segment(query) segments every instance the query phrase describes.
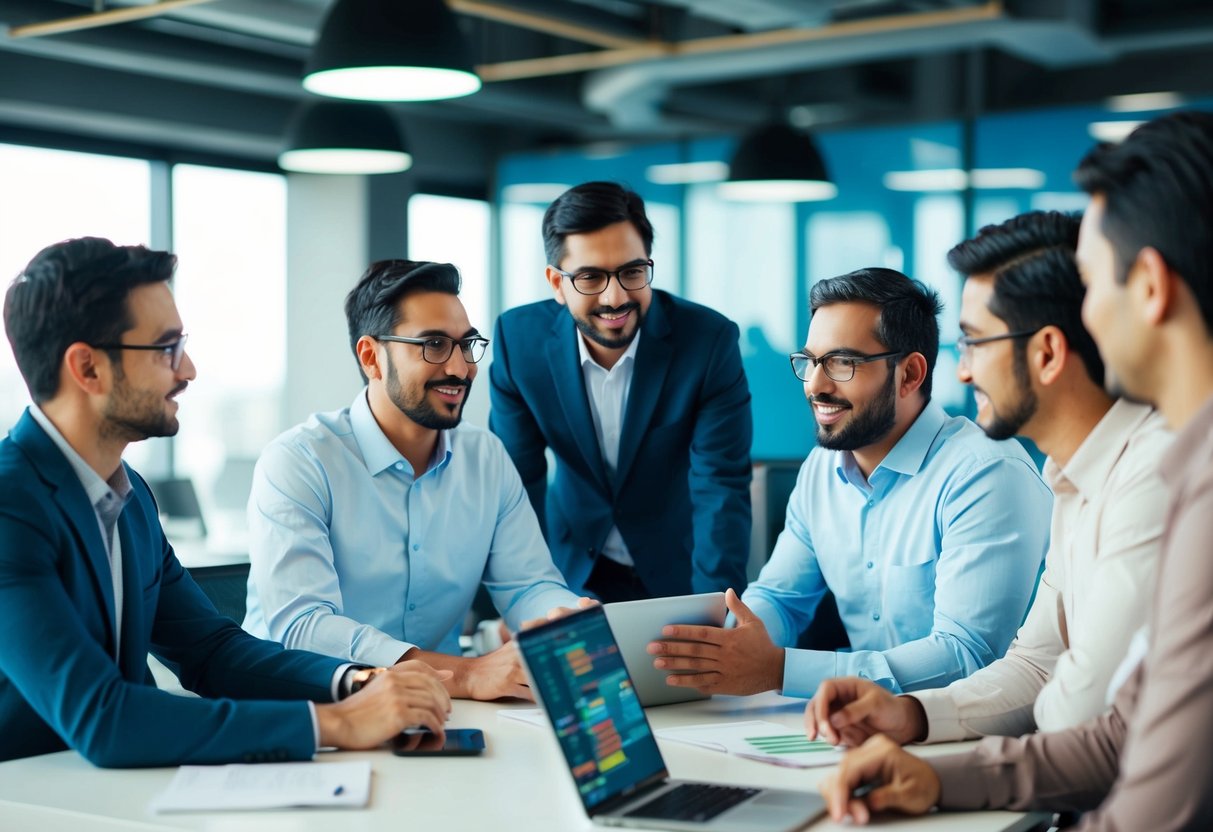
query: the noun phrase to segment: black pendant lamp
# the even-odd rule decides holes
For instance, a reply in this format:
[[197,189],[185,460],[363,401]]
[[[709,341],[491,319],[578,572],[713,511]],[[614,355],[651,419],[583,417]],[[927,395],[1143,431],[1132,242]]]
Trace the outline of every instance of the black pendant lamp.
[[291,172],[337,174],[376,174],[401,172],[408,169],[413,161],[394,118],[381,106],[363,103],[318,100],[305,103],[295,115],[288,129],[284,149],[278,159],[280,167]]
[[452,13],[443,0],[336,0],[322,25],[305,70],[304,87],[311,92],[329,97],[384,101],[418,101],[454,98],[477,92],[482,84],[472,70],[471,56]]
[[810,136],[781,122],[764,126],[748,134],[741,140],[731,161],[728,180],[717,186],[722,197],[734,201],[763,202],[796,202],[829,200],[837,195],[837,187],[830,179],[820,152]]

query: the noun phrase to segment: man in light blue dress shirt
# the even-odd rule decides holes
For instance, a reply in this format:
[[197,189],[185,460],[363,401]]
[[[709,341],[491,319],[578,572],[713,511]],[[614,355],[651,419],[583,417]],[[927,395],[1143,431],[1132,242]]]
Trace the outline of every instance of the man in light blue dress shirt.
[[486,430],[460,423],[464,403],[487,342],[470,323],[458,295],[459,275],[452,265],[394,260],[373,264],[345,301],[351,345],[368,385],[345,410],[318,414],[272,441],[257,463],[249,507],[251,568],[245,629],[281,643],[376,666],[417,658],[455,674],[448,684],[453,696],[482,699],[531,695],[513,643],[482,657],[462,659],[457,637],[479,584],[483,583],[510,628],[578,603],[552,561],[519,475],[499,440]]
[[[691,672],[668,677],[669,683],[716,693],[751,693],[778,688],[788,695],[811,697],[821,680],[840,675],[861,676],[898,692],[941,686],[970,674],[1003,655],[1022,621],[1037,582],[1048,540],[1051,495],[1028,455],[1015,443],[997,443],[966,418],[950,417],[929,396],[938,347],[938,295],[897,271],[872,268],[816,283],[811,294],[812,319],[805,350],[790,357],[817,420],[817,445],[803,465],[788,505],[786,524],[768,563],[740,600],[730,591],[727,596],[735,628],[671,627],[663,635],[688,642],[662,641],[650,644],[657,668]],[[834,592],[852,649],[848,652],[793,649],[828,588]]]

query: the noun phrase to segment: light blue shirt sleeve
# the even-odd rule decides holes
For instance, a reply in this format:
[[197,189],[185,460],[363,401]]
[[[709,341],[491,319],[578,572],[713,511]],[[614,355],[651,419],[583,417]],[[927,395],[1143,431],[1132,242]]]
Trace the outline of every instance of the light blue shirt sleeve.
[[[789,503],[786,525],[769,562],[744,599],[765,623],[775,643],[785,648],[784,694],[809,698],[823,679],[846,675],[870,679],[895,692],[940,687],[968,675],[1003,655],[1023,620],[1037,582],[1048,540],[1051,494],[1023,452],[964,454],[964,445],[990,441],[969,434],[949,439],[958,445],[931,466],[932,446],[919,471],[908,451],[890,461],[906,470],[876,470],[871,490],[864,491],[819,458],[806,462]],[[839,652],[794,649],[796,638],[810,622],[827,585],[834,593],[853,649]],[[929,435],[926,420],[919,434]]]

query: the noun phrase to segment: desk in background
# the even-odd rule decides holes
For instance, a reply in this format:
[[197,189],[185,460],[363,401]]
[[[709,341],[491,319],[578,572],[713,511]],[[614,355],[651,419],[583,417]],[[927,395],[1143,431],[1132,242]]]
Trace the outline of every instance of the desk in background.
[[[366,810],[311,809],[276,812],[151,815],[146,807],[168,783],[175,769],[111,770],[95,768],[73,751],[0,763],[0,829],[76,832],[82,829],[121,832],[188,829],[212,832],[380,832],[397,829],[445,831],[558,832],[593,828],[583,813],[552,732],[498,716],[501,704],[457,701],[450,725],[484,729],[489,750],[480,758],[397,758],[387,751],[324,753],[319,759],[371,760],[374,771],[371,804]],[[829,769],[790,769],[669,742],[659,742],[672,776],[737,784],[812,790]],[[765,694],[746,698],[727,697],[650,709],[647,713],[654,728],[712,722],[764,719],[802,731],[803,701]],[[941,832],[1029,832],[1048,819],[1045,815],[998,812],[942,813],[916,819],[889,819],[878,829]],[[971,746],[966,744],[912,748],[915,754],[932,756]],[[811,832],[850,829],[824,820],[807,827]]]

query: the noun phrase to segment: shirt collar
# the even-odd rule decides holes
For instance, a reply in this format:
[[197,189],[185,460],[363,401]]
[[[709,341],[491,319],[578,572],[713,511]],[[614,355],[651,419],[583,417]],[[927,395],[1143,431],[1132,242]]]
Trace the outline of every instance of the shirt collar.
[[1083,441],[1065,466],[1060,466],[1051,458],[1047,459],[1042,473],[1050,488],[1056,492],[1063,482],[1068,481],[1084,497],[1091,499],[1102,490],[1112,470],[1132,438],[1154,411],[1149,406],[1118,399]]
[[1210,397],[1191,420],[1176,436],[1172,445],[1163,456],[1160,472],[1165,483],[1173,489],[1193,475],[1196,470],[1202,470],[1207,466],[1210,454],[1207,447],[1213,440],[1213,397]]
[[[367,397],[367,388],[363,388],[352,403],[350,409],[351,429],[369,472],[374,476],[401,463],[406,471],[416,477],[411,465],[388,439],[376,421],[370,409]],[[427,470],[443,466],[448,463],[452,452],[450,430],[440,430],[434,452]]]
[[[588,363],[605,370],[593,357],[589,351],[583,334],[578,330],[576,333],[579,356],[579,363],[583,368]],[[625,352],[615,366],[620,366],[629,361],[634,360],[640,339],[639,329]]]
[[40,408],[36,405],[30,405],[30,411],[32,416],[64,455],[76,474],[90,502],[94,507],[112,494],[125,501],[129,498],[132,488],[124,466],[121,462],[107,482],[81,457]]
[[[933,401],[929,401],[910,427],[872,472],[873,476],[882,469],[910,476],[917,474],[921,469],[928,453],[940,431],[948,420],[947,413]],[[849,482],[848,471],[855,472],[859,470],[851,451],[839,451],[836,460],[836,473],[845,482]]]

